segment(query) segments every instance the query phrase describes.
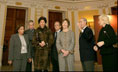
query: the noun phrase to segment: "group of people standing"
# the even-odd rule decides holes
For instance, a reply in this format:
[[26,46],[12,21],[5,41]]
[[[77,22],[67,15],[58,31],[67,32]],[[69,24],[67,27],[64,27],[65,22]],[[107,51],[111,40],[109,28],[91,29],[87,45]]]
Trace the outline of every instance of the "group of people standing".
[[[24,26],[22,25],[18,26],[17,30],[17,33],[12,35],[10,40],[9,55],[9,59],[8,63],[11,64],[13,64],[13,70],[16,71],[32,71],[32,62],[34,62],[34,71],[37,72],[48,72],[48,68],[50,64],[50,60],[51,60],[52,66],[52,71],[56,72],[63,71],[74,71],[74,57],[75,40],[75,36],[73,31],[69,29],[70,23],[71,22],[67,19],[62,20],[62,24],[58,21],[57,20],[54,24],[55,31],[53,34],[52,31],[47,27],[46,22],[47,24],[47,19],[44,17],[40,17],[38,21],[39,27],[36,29],[34,29],[34,23],[31,19],[29,22],[29,29],[25,31]],[[101,15],[99,18],[99,23],[102,27],[103,26],[101,30],[99,36],[98,41],[96,44],[95,42],[93,33],[91,29],[87,25],[87,19],[82,17],[78,23],[78,26],[80,30],[79,43],[80,58],[82,63],[83,71],[94,71],[95,52],[96,51],[100,50],[102,57],[103,70],[106,71],[113,71],[113,62],[112,58],[113,54],[113,44],[117,43],[116,42],[116,37],[115,33],[113,29],[109,24],[109,20],[107,16],[105,15]]]

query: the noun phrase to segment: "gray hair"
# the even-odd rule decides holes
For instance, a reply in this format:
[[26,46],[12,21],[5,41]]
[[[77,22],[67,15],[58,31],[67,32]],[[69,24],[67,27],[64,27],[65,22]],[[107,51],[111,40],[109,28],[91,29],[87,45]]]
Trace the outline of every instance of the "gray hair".
[[81,18],[82,20],[86,22],[87,25],[87,19],[85,18]]
[[34,21],[33,20],[29,20],[28,23],[29,25],[29,23],[33,23],[34,26]]

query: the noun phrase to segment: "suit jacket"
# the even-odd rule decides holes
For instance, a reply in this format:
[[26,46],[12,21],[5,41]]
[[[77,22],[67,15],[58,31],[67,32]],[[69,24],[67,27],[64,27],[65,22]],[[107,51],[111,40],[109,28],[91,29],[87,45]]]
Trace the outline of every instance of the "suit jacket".
[[25,34],[28,34],[29,40],[32,41],[34,33],[35,33],[35,29],[31,30],[29,29],[25,31]]
[[[54,42],[51,49],[51,55],[54,59],[55,57],[55,60],[58,60],[58,54],[57,50],[56,43],[57,38],[55,38],[55,32],[53,33],[54,41]],[[60,31],[61,33],[61,30]],[[57,35],[58,37],[58,34]]]
[[109,54],[113,54],[113,48],[114,50],[113,44],[117,43],[116,42],[116,35],[113,29],[110,25],[106,24],[106,26],[101,29],[99,35],[98,40],[99,41],[97,42],[104,41],[105,44],[101,47],[99,48],[100,50],[100,54],[103,55]]
[[35,32],[35,29],[33,29],[33,31],[29,29],[25,31],[25,34],[27,34],[29,38],[30,44],[30,46],[31,50],[30,48],[31,52],[31,56],[34,58],[35,51],[35,47],[33,47],[32,42],[33,37]]
[[[18,34],[15,34],[11,36],[10,41],[9,51],[9,55],[8,59],[11,60],[21,59],[21,42]],[[30,53],[30,49],[29,42],[28,35],[24,34],[24,36],[27,46],[27,56],[24,58],[30,58],[31,57]]]
[[88,27],[87,26],[84,30],[84,31],[80,36],[79,41],[80,49],[79,47],[81,61],[88,61],[96,59],[95,58],[95,53],[93,49],[94,43],[95,45],[93,33],[91,29]]
[[68,32],[63,32],[63,31],[59,33],[58,37],[57,35],[57,39],[56,43],[57,49],[59,54],[63,52],[59,51],[62,49],[69,51],[70,54],[74,54],[75,40],[75,36],[73,31],[69,30]]

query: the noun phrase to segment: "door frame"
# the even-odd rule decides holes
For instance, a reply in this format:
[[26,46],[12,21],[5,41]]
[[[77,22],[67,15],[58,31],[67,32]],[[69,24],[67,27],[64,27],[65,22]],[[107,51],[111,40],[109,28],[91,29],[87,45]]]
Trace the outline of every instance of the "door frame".
[[66,16],[65,13],[67,12],[58,10],[53,10],[49,9],[48,12],[48,28],[50,26],[49,23],[49,13],[52,12],[53,12],[57,13],[55,12],[60,13],[62,14],[62,22],[63,20]]
[[[29,28],[28,27],[28,7],[24,7],[14,6],[9,6],[8,4],[7,8],[11,8],[20,9],[25,9],[26,10],[25,23],[25,29]],[[7,12],[6,11],[6,13],[7,13]],[[6,16],[7,16],[7,15],[6,14]],[[5,24],[6,24],[6,23],[5,22]]]
[[[7,5],[6,10],[6,15],[5,13],[6,18],[5,16],[5,22],[4,27],[3,34],[4,37],[5,35],[6,22],[7,14],[7,9],[10,8],[21,9],[25,9],[26,10],[25,23],[25,29],[27,29],[28,23],[27,24],[28,20],[28,8],[26,7],[24,7],[12,6]],[[3,48],[2,49],[2,53],[1,57],[2,55],[1,60],[1,66],[4,66],[2,65],[3,55]],[[3,47],[4,45],[4,41],[5,37],[4,38],[3,36],[2,43],[3,41],[3,45],[0,45]]]
[[49,12],[58,12],[62,13],[62,20],[66,18],[66,11],[55,10],[49,9],[48,11],[48,15],[49,17]]

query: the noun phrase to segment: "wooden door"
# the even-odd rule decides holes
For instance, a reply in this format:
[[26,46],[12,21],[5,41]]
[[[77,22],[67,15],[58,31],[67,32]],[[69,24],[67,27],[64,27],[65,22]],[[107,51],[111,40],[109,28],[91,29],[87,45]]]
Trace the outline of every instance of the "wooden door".
[[50,11],[49,14],[49,28],[53,31],[51,32],[55,32],[54,26],[54,22],[57,21],[63,22],[62,21],[62,12],[54,12]]
[[19,9],[11,8],[7,8],[7,13],[6,22],[5,33],[4,40],[3,53],[2,63],[3,65],[7,65],[8,63],[7,64],[8,60],[8,54],[9,42],[11,35],[15,33],[16,31],[16,26],[20,24],[25,25],[25,16],[26,10],[24,9]]
[[112,15],[118,15],[118,6],[116,6],[114,7],[111,8]]
[[[99,19],[98,21],[98,16],[94,16],[94,24],[95,36],[96,43],[97,43],[98,37],[101,27],[98,23]],[[98,64],[102,64],[100,52],[99,50],[97,53],[97,60]]]

